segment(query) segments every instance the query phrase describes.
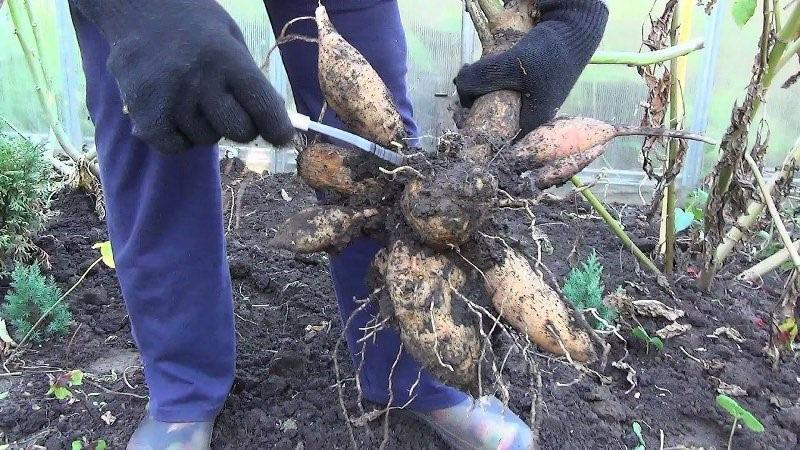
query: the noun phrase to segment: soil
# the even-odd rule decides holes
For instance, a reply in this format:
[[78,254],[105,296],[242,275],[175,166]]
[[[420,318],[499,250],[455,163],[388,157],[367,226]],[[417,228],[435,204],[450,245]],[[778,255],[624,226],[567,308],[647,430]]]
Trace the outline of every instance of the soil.
[[[537,357],[544,383],[540,444],[543,449],[626,449],[639,444],[632,431],[633,420],[641,423],[648,448],[659,448],[662,430],[665,447],[688,445],[725,449],[732,420],[713,403],[719,386],[737,385],[745,394],[736,398],[761,420],[767,431],[758,435],[741,428],[734,437],[734,449],[800,449],[800,409],[798,363],[785,360],[778,371],[771,370],[761,350],[768,337],[769,314],[783,290],[781,279],[770,277],[758,289],[735,283],[730,276],[747,263],[740,254],[708,295],[695,290],[692,265],[684,264],[674,284],[674,299],[647,276],[584,202],[572,199],[535,206],[537,225],[549,236],[553,249],[541,258],[557,279],[564,281],[570,269],[595,249],[603,266],[607,293],[621,286],[635,299],[655,299],[687,312],[678,322],[693,326],[686,334],[666,340],[663,353],[627,337],[630,354],[625,361],[638,373],[632,390],[624,371],[609,367],[605,374],[614,380],[603,386],[595,376],[581,376],[560,358]],[[266,247],[266,242],[289,214],[316,203],[315,193],[291,175],[264,176],[247,172],[239,160],[223,161],[226,224],[239,339],[236,381],[215,429],[213,448],[349,448],[350,438],[338,402],[333,363],[335,345],[341,329],[324,255],[296,256]],[[16,448],[37,445],[50,449],[69,448],[73,440],[106,440],[111,448],[122,448],[142,415],[147,392],[114,271],[99,264],[67,299],[75,321],[68,335],[25,350],[18,359],[3,361],[11,374],[0,373],[0,393],[9,392],[0,403],[0,440]],[[94,202],[81,192],[63,191],[54,198],[53,208],[59,212],[36,240],[50,257],[50,273],[66,291],[98,256],[91,244],[106,240],[105,226],[94,213]],[[438,437],[406,411],[392,411],[387,448],[446,449]],[[525,363],[511,359],[504,370],[510,382],[510,408],[527,419],[532,401]],[[48,398],[48,374],[78,368],[88,373],[84,385],[72,388],[74,395],[68,402]],[[619,206],[617,212],[638,242],[652,250],[656,226],[643,220],[636,208]],[[382,440],[381,418],[354,430],[361,448],[377,448]],[[338,363],[346,381],[346,402],[351,414],[356,412],[352,366],[341,350]],[[739,344],[726,337],[712,337],[716,328],[733,326],[745,340]],[[641,320],[646,329],[655,330],[669,323],[661,319]],[[616,340],[611,361],[621,358],[622,348]],[[525,228],[523,214],[516,225]]]

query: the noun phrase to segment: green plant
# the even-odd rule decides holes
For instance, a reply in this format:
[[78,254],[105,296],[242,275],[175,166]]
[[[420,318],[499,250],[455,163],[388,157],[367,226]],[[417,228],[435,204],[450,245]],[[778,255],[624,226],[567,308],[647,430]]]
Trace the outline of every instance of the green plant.
[[52,308],[51,312],[41,325],[45,325],[43,334],[54,336],[61,335],[67,331],[71,320],[71,315],[66,305],[58,303],[61,293],[51,277],[43,276],[38,265],[34,264],[29,266],[18,265],[12,273],[11,291],[7,294],[6,303],[2,309],[2,317],[12,325],[18,338],[22,338],[30,332],[30,338],[35,341],[40,341],[43,335],[38,331],[33,329],[34,325],[46,312]]
[[642,430],[641,426],[638,422],[634,421],[632,427],[633,432],[638,439],[639,443],[633,450],[646,450],[645,442],[642,434]]
[[578,310],[594,310],[599,318],[593,316],[593,327],[601,330],[606,328],[605,323],[613,323],[617,316],[617,312],[603,302],[604,285],[602,281],[603,266],[598,261],[596,252],[592,251],[580,268],[573,268],[570,273],[562,289],[565,296]]
[[742,406],[734,399],[725,395],[721,394],[716,397],[716,403],[733,417],[734,420],[729,438],[728,445],[729,450],[732,448],[732,442],[736,427],[739,421],[745,424],[745,426],[753,432],[757,433],[761,433],[765,430],[763,425],[752,413]]
[[51,395],[59,400],[65,400],[73,395],[69,388],[75,386],[82,386],[84,374],[81,370],[76,370],[65,372],[56,377],[50,375],[50,380],[49,389],[46,395]]
[[646,351],[648,352],[651,345],[656,348],[660,351],[663,351],[664,345],[663,341],[659,337],[655,336],[650,336],[648,332],[641,326],[638,326],[632,330],[633,337],[645,343],[646,345]]
[[690,193],[683,207],[675,209],[675,228],[676,232],[680,232],[694,226],[701,225],[704,218],[704,206],[708,199],[708,194],[699,188]]
[[7,269],[6,265],[12,260],[18,262],[28,262],[34,247],[30,240],[31,235],[40,229],[47,210],[49,193],[52,187],[50,180],[51,171],[49,163],[45,160],[42,147],[22,138],[13,138],[0,135],[0,270]]

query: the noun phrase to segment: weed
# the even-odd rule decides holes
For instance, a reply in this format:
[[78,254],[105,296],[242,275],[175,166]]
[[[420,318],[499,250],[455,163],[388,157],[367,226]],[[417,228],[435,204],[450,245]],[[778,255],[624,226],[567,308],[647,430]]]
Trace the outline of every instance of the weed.
[[[581,265],[581,267],[572,269],[562,289],[564,294],[578,310],[586,310],[593,309],[606,323],[613,323],[617,316],[617,311],[607,305],[603,301],[603,293],[605,288],[602,282],[603,267],[599,262],[594,250]],[[594,318],[593,323],[594,328],[602,330],[606,327],[602,321]]]
[[663,351],[664,345],[663,341],[659,337],[655,336],[650,336],[646,330],[640,325],[633,329],[632,332],[632,336],[646,344],[647,353],[649,350],[650,346],[656,347],[659,351]]
[[18,265],[12,273],[11,291],[6,295],[6,303],[0,312],[3,318],[11,324],[18,338],[22,338],[31,331],[34,325],[44,313],[52,308],[51,312],[42,324],[45,330],[41,333],[34,329],[29,338],[36,342],[41,341],[43,335],[57,336],[63,334],[68,330],[71,319],[71,314],[67,306],[63,304],[56,304],[62,294],[51,277],[46,277],[42,274],[39,266],[35,264],[30,266]]
[[30,239],[32,234],[41,229],[48,206],[48,199],[52,186],[50,179],[52,173],[50,164],[45,160],[42,147],[22,138],[11,138],[0,135],[0,271],[7,270],[12,262],[29,262],[35,248]]
[[638,422],[634,421],[632,427],[633,432],[638,439],[639,443],[633,450],[646,450],[645,442],[642,434],[642,430],[641,426]]
[[758,433],[762,433],[765,429],[763,425],[752,413],[742,406],[734,399],[725,395],[721,394],[716,397],[716,403],[733,417],[734,419],[728,443],[728,450],[732,449],[732,443],[737,424],[740,420],[745,426],[753,432]]
[[676,233],[684,231],[690,228],[702,224],[704,217],[704,206],[708,199],[708,194],[702,190],[698,189],[690,193],[683,208],[676,208],[675,213],[675,229]]
[[69,388],[75,386],[81,386],[83,382],[84,373],[78,369],[67,372],[65,372],[56,377],[50,375],[50,380],[49,389],[46,395],[51,395],[59,400],[65,400],[73,395]]

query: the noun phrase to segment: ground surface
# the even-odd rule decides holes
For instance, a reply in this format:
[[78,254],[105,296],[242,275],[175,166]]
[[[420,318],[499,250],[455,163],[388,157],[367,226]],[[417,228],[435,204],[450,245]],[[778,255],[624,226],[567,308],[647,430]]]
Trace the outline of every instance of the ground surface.
[[[788,361],[778,373],[768,368],[760,349],[768,334],[763,322],[778,297],[779,281],[769,279],[761,289],[753,290],[729,281],[720,282],[711,296],[699,294],[686,274],[676,282],[676,301],[660,290],[653,281],[637,275],[635,261],[581,202],[572,201],[537,207],[538,223],[550,237],[555,251],[542,259],[562,281],[571,267],[596,248],[604,265],[607,291],[623,285],[634,299],[657,299],[687,312],[678,322],[693,325],[689,333],[667,340],[663,354],[631,341],[627,361],[638,372],[638,385],[631,391],[624,372],[611,368],[607,372],[614,380],[610,386],[601,386],[596,379],[585,377],[575,383],[576,372],[559,360],[540,358],[546,407],[541,425],[541,443],[543,449],[632,449],[637,443],[630,430],[634,419],[642,424],[648,448],[658,448],[661,429],[667,446],[688,445],[725,449],[730,422],[713,403],[720,382],[740,386],[747,394],[737,398],[763,421],[767,432],[758,436],[741,429],[735,436],[734,449],[798,449],[800,421],[798,364]],[[266,248],[265,242],[286,215],[314,202],[313,193],[292,176],[262,176],[244,172],[240,163],[223,165],[226,220],[239,337],[238,370],[232,394],[216,426],[214,448],[348,448],[349,438],[337,401],[332,353],[341,328],[327,272],[327,258],[320,256],[298,258]],[[67,448],[74,439],[107,440],[111,448],[122,448],[141,415],[147,395],[114,271],[99,266],[68,299],[75,321],[69,336],[26,351],[19,361],[8,363],[8,370],[22,374],[0,376],[0,393],[10,393],[0,404],[0,430],[3,442],[16,442],[12,448],[35,444],[51,449]],[[52,259],[52,274],[64,290],[69,287],[97,256],[92,244],[106,239],[103,223],[94,215],[92,202],[80,194],[65,192],[55,198],[54,207],[60,212],[37,241]],[[437,436],[403,411],[392,412],[388,448],[445,448]],[[74,389],[74,401],[63,403],[47,397],[47,373],[77,368],[91,374],[84,386]],[[523,365],[511,362],[506,371],[512,381],[511,408],[527,417],[531,401]],[[369,428],[356,428],[356,438],[362,448],[377,448],[382,434],[380,419]],[[654,235],[631,207],[619,212],[634,235]],[[746,339],[739,344],[729,339],[709,337],[720,326],[733,326]],[[351,388],[353,367],[342,356],[340,366]],[[666,325],[667,321],[643,321],[650,331]]]

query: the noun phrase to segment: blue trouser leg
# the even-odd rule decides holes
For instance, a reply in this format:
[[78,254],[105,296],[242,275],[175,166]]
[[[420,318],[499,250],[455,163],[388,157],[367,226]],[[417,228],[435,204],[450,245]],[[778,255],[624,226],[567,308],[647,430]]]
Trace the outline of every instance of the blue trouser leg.
[[96,143],[106,203],[108,229],[115,255],[117,274],[131,321],[133,334],[142,356],[146,380],[150,391],[151,412],[156,420],[171,422],[205,421],[213,419],[223,404],[233,380],[235,356],[235,340],[231,289],[224,239],[218,154],[216,147],[197,148],[183,154],[167,155],[158,153],[131,135],[131,123],[124,114],[119,91],[115,81],[105,67],[110,47],[97,28],[74,10],[73,19],[80,46],[87,83],[87,104],[96,128]]
[[[327,2],[332,22],[339,32],[366,57],[389,87],[411,135],[416,135],[417,130],[412,118],[412,111],[405,80],[407,70],[405,38],[396,1],[364,0],[339,0]],[[380,246],[376,241],[363,237],[353,242],[341,252],[331,258],[331,273],[343,324],[359,306],[355,299],[366,299],[370,293],[366,281],[368,268]],[[438,382],[419,366],[410,355],[404,352],[395,368],[392,379],[393,405],[404,405],[410,398],[408,389],[421,377],[414,391],[414,398],[409,407],[419,411],[427,411],[451,406],[465,399],[465,394]],[[299,111],[315,118],[319,116],[323,100],[318,81],[317,46],[300,41],[281,46],[281,51]],[[390,371],[400,348],[399,335],[393,330],[384,330],[364,348],[364,363],[360,375],[365,397],[379,403],[388,403],[389,397],[388,383]],[[295,17],[312,15],[317,2],[308,0],[284,1],[268,0],[267,5],[274,31],[279,32],[287,21]],[[378,306],[373,303],[354,317],[346,333],[346,339],[354,364],[357,368],[361,361],[362,344],[356,343],[364,334],[362,330],[369,321],[378,315]],[[307,35],[316,35],[315,27],[312,22],[304,21],[293,25],[290,31]],[[329,108],[324,119],[326,123],[339,127],[343,126]]]

